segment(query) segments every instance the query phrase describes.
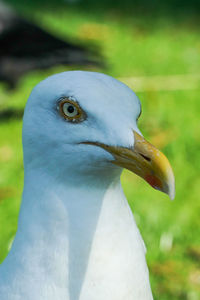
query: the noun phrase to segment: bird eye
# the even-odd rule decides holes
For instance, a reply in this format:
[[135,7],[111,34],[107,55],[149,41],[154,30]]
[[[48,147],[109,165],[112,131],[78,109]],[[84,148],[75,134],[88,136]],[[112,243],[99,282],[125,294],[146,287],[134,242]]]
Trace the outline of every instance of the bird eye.
[[78,103],[72,100],[67,98],[64,98],[60,101],[59,106],[59,111],[61,115],[62,116],[66,119],[72,122],[79,122],[83,120],[84,119],[84,115],[82,110],[78,104]]

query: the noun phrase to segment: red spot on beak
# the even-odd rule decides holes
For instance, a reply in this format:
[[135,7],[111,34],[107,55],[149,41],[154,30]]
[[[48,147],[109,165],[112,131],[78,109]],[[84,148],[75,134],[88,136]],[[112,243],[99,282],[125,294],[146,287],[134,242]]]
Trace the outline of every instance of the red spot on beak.
[[146,174],[145,179],[153,188],[160,190],[162,190],[162,183],[160,179],[153,175],[147,175]]

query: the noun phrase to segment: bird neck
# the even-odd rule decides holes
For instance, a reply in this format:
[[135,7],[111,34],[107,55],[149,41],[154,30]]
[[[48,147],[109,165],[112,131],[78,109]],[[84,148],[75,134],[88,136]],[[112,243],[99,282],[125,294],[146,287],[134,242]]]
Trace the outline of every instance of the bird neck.
[[[101,180],[97,183],[91,181],[81,186],[57,183],[61,181],[35,173],[25,175],[23,198],[20,213],[17,234],[10,252],[0,269],[0,298],[4,300],[19,300],[19,295],[23,295],[24,299],[30,300],[35,299],[41,300],[48,299],[84,300],[93,299],[98,300],[133,299],[133,290],[136,299],[141,300],[145,299],[152,300],[145,257],[144,245],[125,197],[121,188],[119,176],[113,177],[109,181]],[[12,294],[8,298],[7,290],[12,290]]]
[[[26,174],[25,179],[23,195],[18,224],[18,229],[9,258],[14,255],[14,259],[17,263],[16,272],[22,271],[27,281],[30,276],[33,283],[34,279],[39,284],[49,278],[54,284],[58,281],[57,286],[68,291],[73,297],[69,299],[77,299],[80,292],[89,261],[91,248],[93,243],[99,218],[105,201],[109,199],[113,201],[121,188],[119,176],[114,178],[107,183],[103,180],[96,184],[88,181],[88,185],[76,186],[60,183],[50,177],[46,177],[42,174],[29,173],[31,174]],[[112,193],[113,199],[109,198]],[[20,273],[17,278],[21,278]]]

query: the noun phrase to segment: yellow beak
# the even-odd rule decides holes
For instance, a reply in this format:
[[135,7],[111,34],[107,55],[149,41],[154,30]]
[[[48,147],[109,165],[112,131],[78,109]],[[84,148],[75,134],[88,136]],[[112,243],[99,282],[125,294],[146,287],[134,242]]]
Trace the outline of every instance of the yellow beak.
[[99,143],[88,142],[90,144],[94,144],[101,147],[112,154],[115,159],[111,162],[114,164],[127,169],[133,172],[144,179],[154,188],[168,194],[171,199],[174,199],[175,191],[175,184],[174,175],[172,169],[168,160],[165,155],[148,142],[141,136],[137,132],[133,131],[135,143],[134,144],[134,148],[128,148],[111,146]]

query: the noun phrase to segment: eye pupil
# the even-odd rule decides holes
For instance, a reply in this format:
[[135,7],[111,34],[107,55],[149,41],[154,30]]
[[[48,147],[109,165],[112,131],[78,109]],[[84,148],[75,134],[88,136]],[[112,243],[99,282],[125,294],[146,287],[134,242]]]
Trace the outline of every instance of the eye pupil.
[[67,110],[69,113],[73,113],[75,109],[74,108],[72,105],[69,105],[67,109]]

